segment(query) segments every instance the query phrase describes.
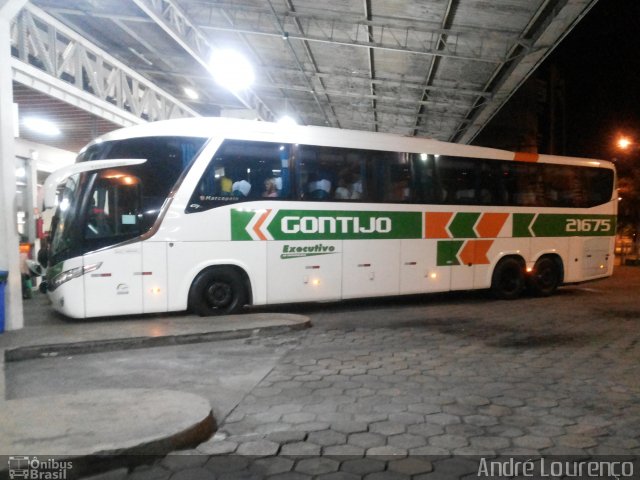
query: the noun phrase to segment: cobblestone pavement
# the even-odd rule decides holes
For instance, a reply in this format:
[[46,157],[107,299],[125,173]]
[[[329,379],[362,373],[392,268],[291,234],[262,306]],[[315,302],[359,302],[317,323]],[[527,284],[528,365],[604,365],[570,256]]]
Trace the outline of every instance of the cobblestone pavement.
[[603,282],[565,288],[551,298],[526,298],[512,302],[492,300],[481,292],[297,307],[298,311],[311,315],[314,327],[306,332],[255,341],[289,348],[272,369],[222,422],[216,437],[192,451],[169,456],[154,465],[140,467],[127,475],[129,479],[271,478],[275,479],[402,478],[458,478],[477,475],[477,465],[471,456],[544,455],[640,455],[640,268],[618,268],[614,277]]

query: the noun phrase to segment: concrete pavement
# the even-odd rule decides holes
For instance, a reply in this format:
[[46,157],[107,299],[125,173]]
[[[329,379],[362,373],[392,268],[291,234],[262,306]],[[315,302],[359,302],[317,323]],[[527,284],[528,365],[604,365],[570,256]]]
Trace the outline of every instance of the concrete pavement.
[[494,301],[479,293],[451,294],[428,299],[382,300],[318,309],[307,308],[315,329],[288,335],[297,337],[299,344],[282,357],[268,374],[224,420],[214,438],[181,457],[173,455],[153,466],[140,468],[116,478],[135,480],[145,478],[170,479],[223,477],[285,479],[379,478],[400,479],[445,479],[478,478],[478,458],[526,460],[543,456],[550,460],[634,461],[634,477],[640,474],[640,309],[637,294],[640,289],[640,269],[622,267],[611,279],[591,284],[567,287],[551,298],[525,298],[514,302]]
[[[165,455],[174,450],[192,447],[208,439],[214,433],[216,424],[212,411],[223,417],[244,396],[245,382],[253,385],[267,373],[262,366],[255,365],[250,372],[228,382],[224,393],[214,396],[214,408],[209,399],[192,393],[157,389],[157,383],[148,389],[133,388],[91,389],[86,381],[81,389],[71,388],[64,382],[58,384],[60,390],[41,392],[22,388],[40,364],[28,361],[39,358],[54,359],[101,352],[105,355],[121,356],[113,351],[131,350],[170,345],[182,345],[274,335],[310,327],[309,318],[299,315],[263,313],[205,318],[182,314],[109,319],[73,320],[64,318],[51,310],[45,296],[37,295],[34,299],[25,301],[25,329],[0,334],[0,365],[2,372],[0,379],[0,454],[5,456],[0,463],[0,479],[7,475],[8,455],[33,454],[56,457],[58,462],[71,458],[74,478],[102,468],[112,468],[123,461],[135,464],[140,455]],[[13,383],[11,373],[7,373],[5,361],[26,366],[26,371],[17,374],[17,381]],[[38,385],[47,387],[50,375],[39,376]],[[98,378],[104,379],[105,369],[100,369]],[[163,374],[171,376],[175,373],[169,369]],[[239,374],[239,368],[229,368],[235,374]],[[7,392],[5,383],[8,376],[10,387]],[[144,385],[144,379],[139,379],[137,386]]]
[[511,302],[491,300],[483,291],[391,299],[372,299],[324,305],[289,306],[294,311],[310,316],[315,328],[285,333],[277,337],[254,337],[224,342],[23,361],[7,363],[7,394],[12,398],[61,392],[67,389],[97,388],[106,383],[120,387],[140,383],[193,392],[210,399],[215,410],[215,396],[241,375],[252,373],[235,391],[218,417],[221,426],[213,438],[194,449],[172,454],[152,465],[111,472],[110,479],[268,478],[272,479],[389,478],[477,478],[477,457],[529,459],[542,455],[552,458],[636,459],[640,458],[640,302],[640,268],[619,267],[612,278],[598,283],[566,287],[550,298],[526,298]]

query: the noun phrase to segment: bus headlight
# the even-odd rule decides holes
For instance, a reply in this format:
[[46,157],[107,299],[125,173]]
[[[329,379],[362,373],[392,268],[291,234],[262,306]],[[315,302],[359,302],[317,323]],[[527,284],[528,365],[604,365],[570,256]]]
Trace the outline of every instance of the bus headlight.
[[73,279],[81,276],[99,269],[102,265],[102,261],[97,263],[93,264],[82,267],[77,267],[60,273],[50,280],[48,280],[47,287],[48,291],[53,291],[63,284]]

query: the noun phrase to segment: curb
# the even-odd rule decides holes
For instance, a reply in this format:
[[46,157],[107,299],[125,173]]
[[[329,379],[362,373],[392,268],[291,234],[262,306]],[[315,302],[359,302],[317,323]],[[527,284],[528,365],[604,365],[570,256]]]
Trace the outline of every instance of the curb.
[[135,337],[86,341],[70,343],[33,345],[4,349],[4,362],[14,362],[33,359],[53,357],[96,353],[125,350],[200,343],[265,336],[271,336],[309,328],[311,324],[310,319],[306,318],[307,320],[292,324],[229,330],[154,337]]
[[[130,469],[139,465],[153,462],[174,451],[192,448],[209,439],[217,431],[217,424],[212,411],[201,410],[198,405],[199,414],[195,417],[182,425],[180,430],[162,432],[155,438],[141,438],[139,443],[132,442],[127,439],[120,448],[117,443],[110,445],[96,446],[94,451],[90,448],[83,448],[81,453],[54,453],[48,456],[46,452],[38,452],[37,456],[31,451],[28,457],[20,455],[21,458],[38,459],[46,465],[42,472],[44,476],[28,476],[23,478],[65,478],[69,480],[83,478],[89,475],[94,475],[120,468]],[[0,457],[0,480],[15,478],[10,471],[12,458],[4,452]],[[70,463],[72,466],[64,467],[62,472],[47,472],[51,467],[55,470],[57,465]],[[47,466],[47,459],[51,459],[57,462],[53,467]],[[34,439],[46,443],[47,439],[43,437]],[[162,395],[162,390],[147,390]],[[29,442],[30,438],[22,439],[18,437],[21,442]],[[108,392],[109,390],[99,390],[94,393]],[[75,394],[71,397],[81,396],[84,394]],[[79,435],[87,435],[82,430]],[[106,442],[113,442],[113,437]],[[97,443],[100,444],[100,437]]]

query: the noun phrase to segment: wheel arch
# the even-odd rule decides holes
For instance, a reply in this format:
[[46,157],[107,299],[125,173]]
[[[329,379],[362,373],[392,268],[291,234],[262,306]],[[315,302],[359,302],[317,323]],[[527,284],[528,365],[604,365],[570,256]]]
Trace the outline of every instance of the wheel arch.
[[565,268],[564,261],[562,257],[558,252],[554,251],[548,252],[540,252],[536,258],[534,259],[533,264],[534,265],[539,261],[544,258],[548,258],[552,260],[556,265],[560,274],[560,284],[564,284]]
[[526,261],[522,254],[517,252],[507,252],[499,257],[493,266],[490,272],[490,279],[499,264],[507,259],[514,259],[520,263],[525,270],[526,268]]

